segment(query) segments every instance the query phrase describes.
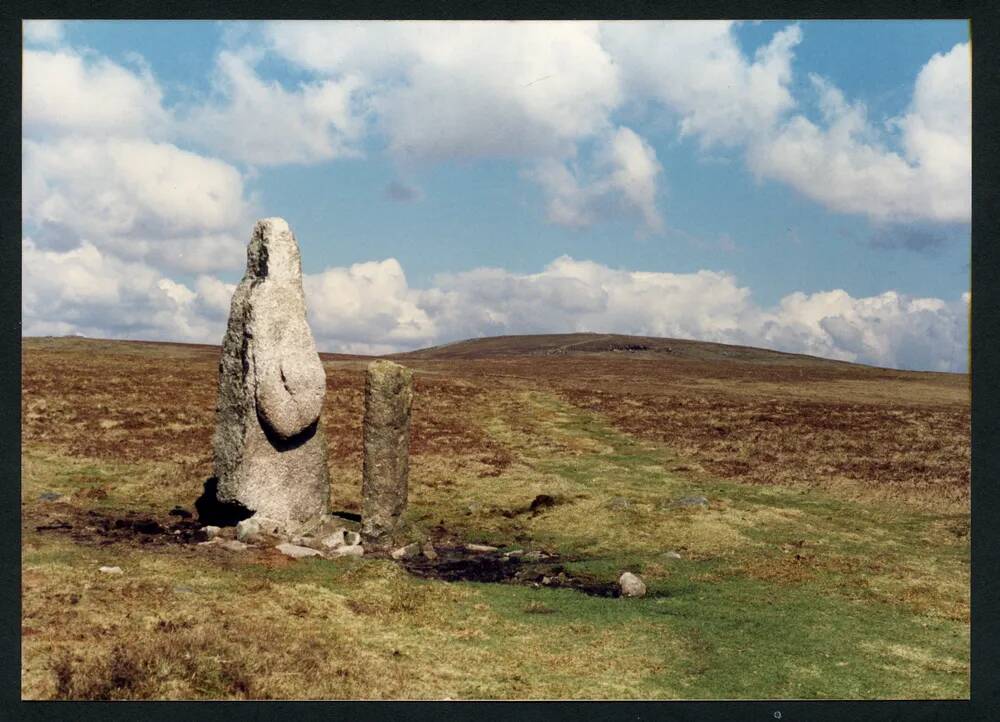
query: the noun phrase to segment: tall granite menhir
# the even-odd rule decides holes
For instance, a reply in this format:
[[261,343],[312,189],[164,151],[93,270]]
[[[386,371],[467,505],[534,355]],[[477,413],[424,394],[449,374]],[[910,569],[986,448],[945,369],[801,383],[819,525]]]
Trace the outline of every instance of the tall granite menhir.
[[247,251],[247,270],[234,294],[220,362],[219,394],[214,442],[214,460],[218,502],[238,504],[289,529],[328,510],[329,484],[325,438],[319,423],[325,392],[325,373],[306,319],[299,248],[286,222],[280,218],[268,218],[256,222]]
[[409,458],[410,419],[412,399],[412,371],[391,361],[377,360],[367,365],[363,431],[362,538],[367,547],[384,548],[391,544],[407,502]]

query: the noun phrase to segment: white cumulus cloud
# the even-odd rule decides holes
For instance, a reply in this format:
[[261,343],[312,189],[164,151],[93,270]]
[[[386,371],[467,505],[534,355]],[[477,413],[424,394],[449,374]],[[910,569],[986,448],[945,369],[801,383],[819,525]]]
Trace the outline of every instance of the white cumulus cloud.
[[197,294],[183,284],[163,276],[153,268],[138,262],[125,262],[87,242],[66,252],[39,249],[29,237],[22,242],[22,322],[24,335],[64,335],[74,333],[95,337],[138,339],[160,339],[195,342],[222,339],[218,334],[225,326],[202,317],[195,308]]
[[680,133],[697,137],[703,145],[736,145],[768,130],[783,113],[795,105],[788,88],[794,47],[803,39],[800,27],[792,25],[776,33],[768,44],[759,49],[752,59],[744,55],[733,32],[734,23],[730,21],[603,22],[601,29],[602,42],[619,67],[630,96],[638,101],[655,101],[679,115]]
[[31,138],[44,134],[63,133],[147,137],[165,132],[170,119],[162,106],[162,91],[155,79],[146,68],[128,69],[94,53],[85,55],[66,49],[50,50],[24,50],[23,62],[22,116],[25,134]]
[[[951,302],[933,298],[912,298],[890,291],[877,296],[856,298],[841,290],[790,294],[773,307],[760,307],[732,274],[704,270],[693,273],[648,272],[614,269],[598,263],[561,256],[536,274],[518,274],[494,267],[438,276],[431,288],[411,288],[399,262],[391,258],[305,274],[303,282],[311,328],[321,350],[355,353],[389,353],[479,336],[591,331],[681,338],[750,345],[889,367],[959,371],[967,369],[969,295]],[[23,243],[23,315],[26,335],[80,333],[91,336],[220,342],[224,331],[234,285],[204,274],[190,287],[138,262],[124,262],[88,243],[68,251],[38,249],[30,238]]]
[[316,163],[360,154],[357,144],[365,129],[364,109],[354,95],[360,86],[360,79],[354,76],[303,84],[291,92],[277,82],[261,79],[249,57],[223,50],[218,57],[215,77],[216,95],[211,101],[189,107],[177,124],[178,133],[210,151],[230,159],[256,165]]
[[582,227],[590,225],[598,219],[633,213],[640,217],[646,229],[656,231],[662,228],[662,218],[656,204],[657,180],[662,171],[654,149],[642,138],[629,128],[623,127],[610,134],[606,143],[600,146],[592,168],[582,168],[579,162],[563,162],[553,159],[542,160],[527,174],[538,183],[546,195],[548,217],[551,222],[570,227]]
[[105,140],[73,136],[45,142],[23,141],[23,215],[43,230],[51,231],[52,245],[69,246],[85,241],[114,250],[124,257],[149,260],[170,268],[199,271],[237,268],[244,244],[235,235],[246,231],[248,213],[241,176],[231,165],[186,151],[169,144],[137,139],[110,138]]
[[155,78],[140,61],[131,69],[90,51],[79,52],[69,47],[50,50],[25,50],[24,57],[22,171],[22,217],[36,247],[64,251],[89,244],[124,261],[137,261],[173,271],[198,273],[239,268],[244,246],[242,239],[252,222],[252,205],[246,197],[242,173],[226,162],[181,148],[171,142],[176,123],[172,113],[163,107],[163,94]]
[[42,19],[24,20],[22,24],[23,37],[26,44],[47,45],[56,44],[62,41],[64,36],[64,24],[62,20]]
[[971,214],[971,113],[969,44],[963,43],[944,54],[934,55],[918,74],[909,111],[889,124],[901,130],[901,151],[891,148],[892,138],[869,121],[864,104],[848,101],[840,90],[822,77],[810,77],[818,95],[824,123],[817,124],[802,115],[795,115],[773,133],[750,144],[747,157],[751,168],[758,175],[784,181],[803,193],[837,211],[866,215],[877,221],[911,222],[917,220],[944,222],[968,222]]

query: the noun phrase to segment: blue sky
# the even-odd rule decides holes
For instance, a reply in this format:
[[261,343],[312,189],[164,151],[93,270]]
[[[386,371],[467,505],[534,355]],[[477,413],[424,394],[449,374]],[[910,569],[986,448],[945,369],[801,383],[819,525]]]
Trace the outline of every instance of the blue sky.
[[233,285],[242,273],[242,250],[254,217],[280,215],[289,221],[300,243],[313,331],[323,349],[382,352],[495,333],[591,330],[677,336],[758,345],[896,367],[965,370],[969,281],[968,25],[961,21],[509,24],[121,22],[80,21],[26,26],[24,121],[24,333],[60,333],[218,342]]

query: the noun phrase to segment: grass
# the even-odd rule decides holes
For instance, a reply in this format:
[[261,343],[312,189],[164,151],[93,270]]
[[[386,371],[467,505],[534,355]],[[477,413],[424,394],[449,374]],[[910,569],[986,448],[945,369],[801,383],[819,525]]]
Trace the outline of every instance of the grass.
[[[517,366],[468,366],[446,375],[430,361],[418,364],[410,506],[407,515],[412,537],[441,543],[470,541],[559,552],[569,570],[610,582],[627,569],[642,575],[650,593],[640,600],[591,597],[568,589],[418,579],[387,559],[291,560],[267,548],[235,554],[217,547],[103,540],[85,531],[89,512],[150,514],[165,522],[172,505],[190,506],[207,474],[196,445],[172,458],[170,434],[141,424],[125,455],[116,454],[114,428],[92,430],[86,442],[75,425],[86,416],[75,393],[93,392],[101,365],[121,362],[110,349],[81,358],[48,347],[33,352],[28,343],[26,405],[51,409],[26,427],[22,475],[23,697],[34,699],[532,699],[959,698],[968,696],[969,514],[958,504],[930,505],[922,494],[893,506],[882,503],[863,478],[853,485],[749,484],[714,472],[695,455],[627,427],[618,415],[571,403],[566,390],[531,381]],[[334,506],[356,509],[360,477],[358,363],[328,361],[330,391],[324,420],[331,443]],[[182,346],[161,357],[141,349],[177,377],[210,378],[209,358],[186,357]],[[119,398],[108,392],[104,416],[123,418],[146,402],[137,388]],[[190,419],[204,446],[212,421],[204,410]],[[678,497],[707,496],[708,508],[676,506]],[[36,531],[58,518],[74,524],[73,531]],[[543,493],[555,504],[531,511],[531,501]],[[177,390],[161,413],[189,398]],[[101,574],[101,565],[121,566],[122,576]],[[179,386],[200,395],[190,378]]]

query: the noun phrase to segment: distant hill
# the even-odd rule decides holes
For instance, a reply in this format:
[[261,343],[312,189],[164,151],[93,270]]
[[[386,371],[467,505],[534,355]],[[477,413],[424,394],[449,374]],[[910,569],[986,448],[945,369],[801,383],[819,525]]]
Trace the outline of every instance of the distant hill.
[[[732,362],[778,366],[784,365],[832,370],[855,369],[864,373],[877,372],[935,374],[939,372],[912,372],[888,369],[800,354],[788,353],[760,348],[709,342],[656,337],[593,333],[570,333],[564,334],[513,335],[469,339],[413,351],[380,356],[405,362],[425,360],[430,361],[493,359],[539,356],[551,361],[559,357],[605,359],[621,359],[672,360],[703,363]],[[32,349],[73,350],[109,353],[188,355],[219,355],[219,345],[182,343],[176,342],[95,339],[78,336],[57,337],[22,337],[22,345]],[[326,352],[320,351],[323,361],[365,361],[378,356]]]
[[531,355],[546,356],[625,356],[648,359],[668,358],[704,361],[737,361],[748,363],[781,364],[853,365],[846,362],[758,348],[700,341],[616,334],[584,333],[565,334],[517,335],[470,339],[410,352],[390,355],[390,358],[430,360],[493,358]]

